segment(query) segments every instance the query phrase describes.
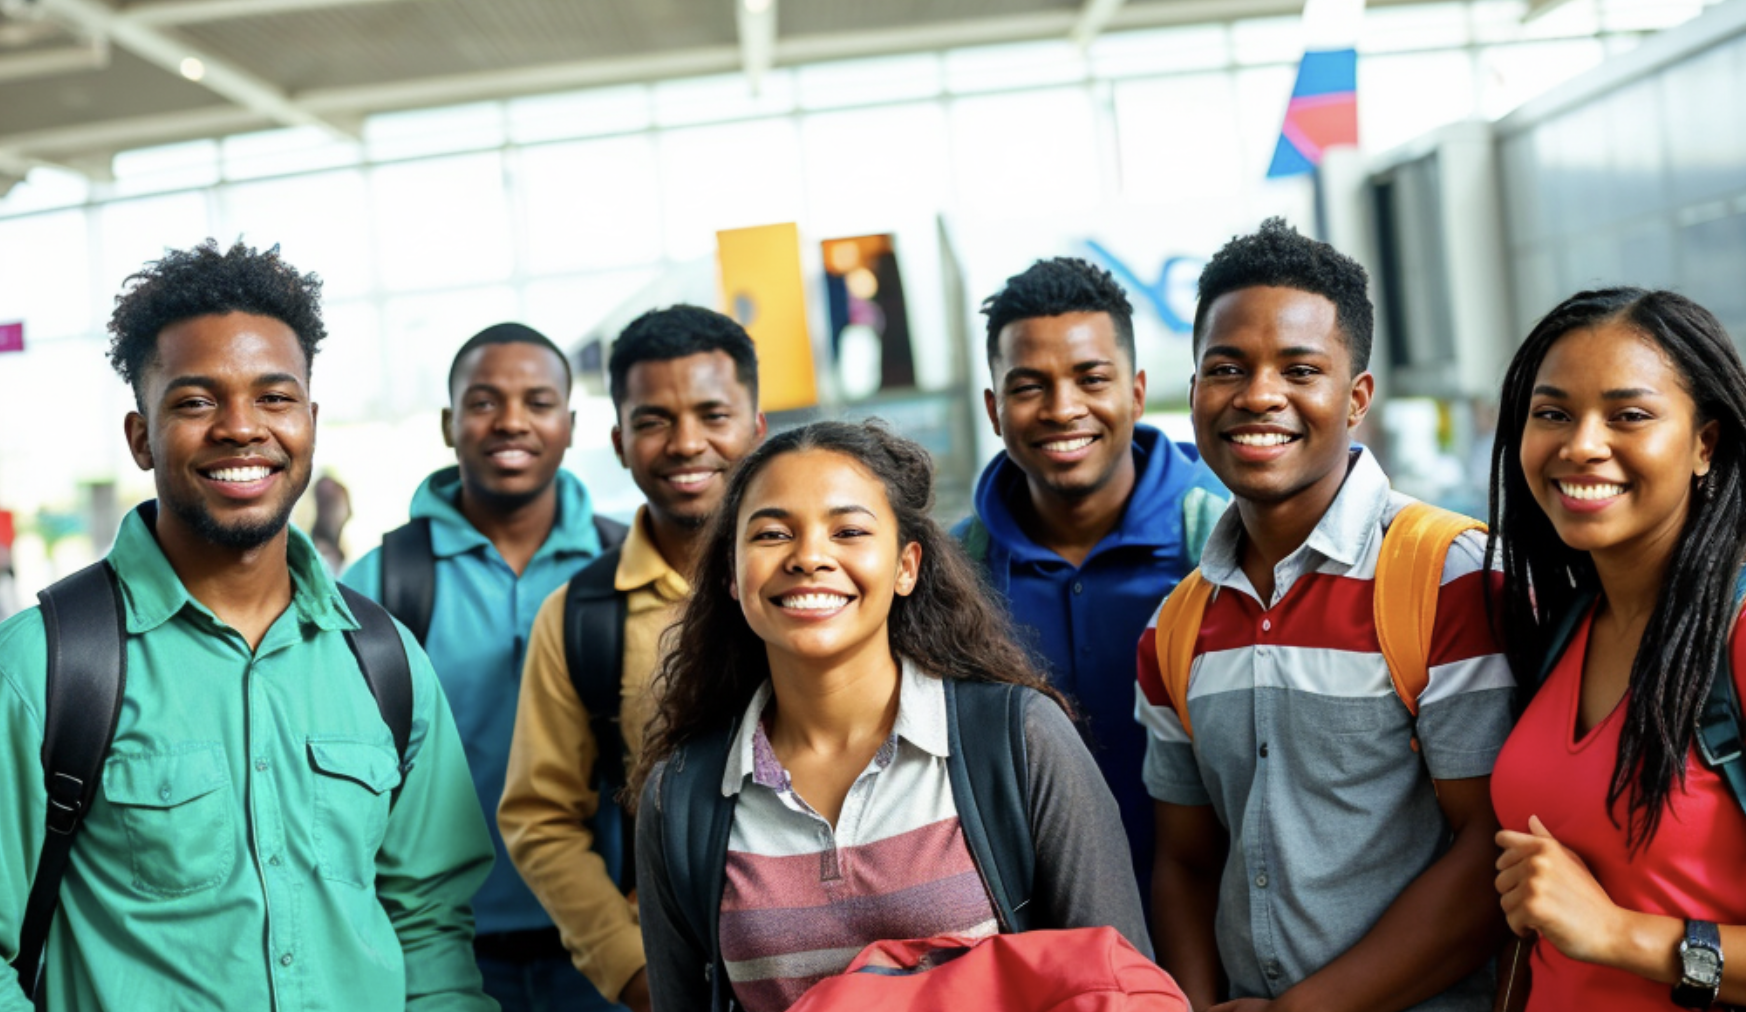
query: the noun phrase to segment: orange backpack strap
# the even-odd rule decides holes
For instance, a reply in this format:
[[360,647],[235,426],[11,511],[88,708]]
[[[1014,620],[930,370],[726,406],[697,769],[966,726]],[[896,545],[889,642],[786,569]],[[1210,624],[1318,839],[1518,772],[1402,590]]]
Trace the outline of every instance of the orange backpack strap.
[[1374,590],[1374,618],[1381,649],[1396,690],[1411,714],[1418,716],[1418,700],[1429,680],[1429,661],[1438,600],[1447,552],[1456,539],[1469,530],[1485,531],[1485,525],[1472,518],[1417,501],[1399,511],[1385,534],[1377,566]]
[[1192,736],[1192,729],[1188,709],[1188,690],[1195,645],[1205,611],[1215,586],[1203,577],[1198,568],[1189,573],[1170,594],[1163,605],[1156,624],[1157,654],[1161,677],[1171,705],[1179,718],[1185,732]]

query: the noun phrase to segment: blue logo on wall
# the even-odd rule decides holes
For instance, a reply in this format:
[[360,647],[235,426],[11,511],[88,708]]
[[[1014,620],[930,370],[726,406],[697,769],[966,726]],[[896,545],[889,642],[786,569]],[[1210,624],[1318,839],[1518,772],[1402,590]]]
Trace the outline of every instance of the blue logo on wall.
[[1145,304],[1149,305],[1167,330],[1177,334],[1191,334],[1195,299],[1195,285],[1206,262],[1203,258],[1188,256],[1172,256],[1165,259],[1155,282],[1143,280],[1126,262],[1095,240],[1087,238],[1084,243],[1095,259],[1102,262],[1129,291],[1143,297]]

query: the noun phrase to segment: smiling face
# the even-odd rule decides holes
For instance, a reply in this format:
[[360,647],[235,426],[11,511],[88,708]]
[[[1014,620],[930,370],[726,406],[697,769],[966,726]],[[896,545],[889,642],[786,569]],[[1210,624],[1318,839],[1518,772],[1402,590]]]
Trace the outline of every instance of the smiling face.
[[1257,503],[1280,503],[1311,490],[1331,502],[1347,472],[1351,431],[1366,414],[1375,383],[1368,372],[1353,378],[1349,351],[1337,325],[1335,304],[1325,297],[1290,288],[1265,286],[1240,289],[1219,297],[1206,314],[1197,371],[1191,385],[1191,407],[1199,451],[1217,476],[1237,497]]
[[284,530],[291,510],[309,483],[315,440],[316,408],[307,395],[308,365],[294,330],[278,319],[242,313],[199,316],[164,327],[158,336],[155,357],[140,385],[143,411],[128,414],[126,428],[131,452],[141,469],[153,471],[160,505],[158,521],[160,537],[167,527],[222,548],[244,550],[261,546]]
[[645,496],[654,520],[691,530],[701,527],[719,502],[725,489],[725,472],[756,445],[765,432],[765,417],[756,410],[750,390],[739,380],[733,358],[718,350],[667,360],[637,362],[628,370],[618,423],[611,432],[614,449]]
[[1606,323],[1560,337],[1548,350],[1537,373],[1518,455],[1530,490],[1563,541],[1572,548],[1587,552],[1671,550],[1685,524],[1696,476],[1708,473],[1719,425],[1699,423],[1695,405],[1678,370],[1655,343],[1630,327],[1619,323]]
[[445,444],[455,449],[465,495],[488,509],[513,510],[549,491],[571,442],[574,415],[568,408],[566,379],[563,364],[549,348],[527,342],[485,344],[467,355],[458,367],[450,407],[441,413]]
[[899,544],[898,521],[880,481],[853,458],[828,450],[800,450],[772,458],[746,487],[736,523],[734,594],[753,632],[765,642],[774,662],[778,655],[814,664],[826,664],[871,650],[889,650],[888,620],[895,596],[907,596],[914,588],[922,556],[919,543]]
[[1144,409],[1145,379],[1119,345],[1110,315],[1097,312],[1022,319],[1006,325],[999,335],[999,354],[990,362],[995,388],[985,391],[985,406],[996,433],[1003,438],[1009,458],[1027,474],[1033,493],[1075,499],[1091,495],[1125,474],[1131,483],[1134,466],[1131,447],[1134,426]]

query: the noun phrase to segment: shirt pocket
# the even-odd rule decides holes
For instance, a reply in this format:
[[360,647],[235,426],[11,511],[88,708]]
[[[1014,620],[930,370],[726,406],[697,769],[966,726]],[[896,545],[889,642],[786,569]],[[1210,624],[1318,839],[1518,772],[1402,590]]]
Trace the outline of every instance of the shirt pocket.
[[180,746],[168,752],[139,755],[115,755],[106,761],[103,782],[105,797],[119,812],[130,855],[134,887],[144,893],[164,897],[185,896],[214,887],[228,876],[235,864],[238,847],[235,829],[235,803],[228,788],[231,782],[223,746],[212,742]]
[[352,740],[309,739],[309,758],[315,773],[313,839],[319,874],[324,878],[363,887],[374,887],[375,859],[386,832],[392,791],[402,780],[393,746]]

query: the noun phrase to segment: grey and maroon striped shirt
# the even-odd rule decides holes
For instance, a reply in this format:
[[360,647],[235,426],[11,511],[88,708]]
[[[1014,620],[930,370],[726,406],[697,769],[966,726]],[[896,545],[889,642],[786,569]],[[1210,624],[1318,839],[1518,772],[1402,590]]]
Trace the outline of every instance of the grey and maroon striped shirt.
[[942,684],[905,663],[900,680],[898,712],[891,734],[849,790],[835,828],[793,790],[790,778],[771,748],[761,718],[772,699],[768,682],[752,699],[727,761],[722,788],[724,795],[740,794],[729,841],[719,938],[730,982],[747,1012],[782,1012],[815,982],[843,970],[866,944],[878,940],[953,935],[984,937],[999,931],[995,911],[965,842],[948,777],[945,701]]

